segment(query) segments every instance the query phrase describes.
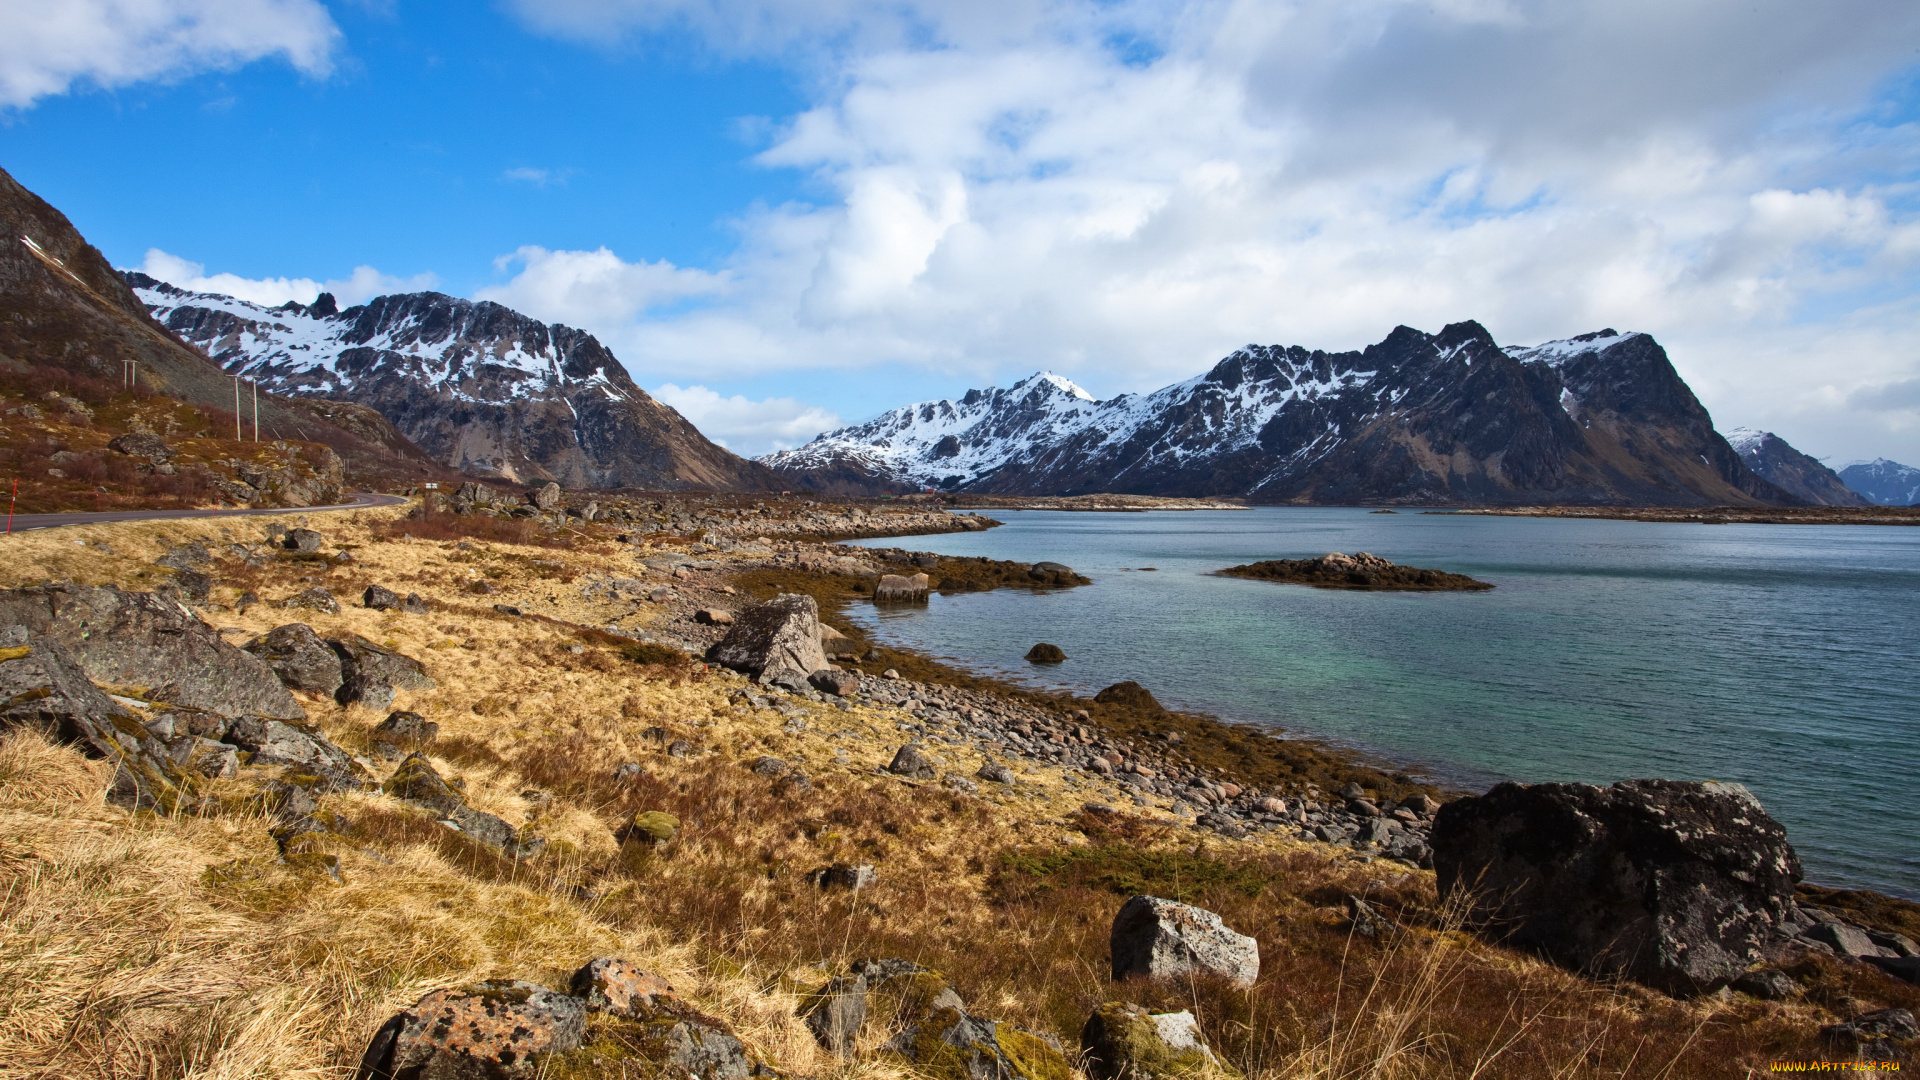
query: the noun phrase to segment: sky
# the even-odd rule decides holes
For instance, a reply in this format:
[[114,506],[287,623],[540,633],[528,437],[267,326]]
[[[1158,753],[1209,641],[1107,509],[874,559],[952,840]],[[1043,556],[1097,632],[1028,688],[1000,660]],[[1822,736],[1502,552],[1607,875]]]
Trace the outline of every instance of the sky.
[[505,305],[599,335],[645,387],[734,451],[758,455],[895,406],[1054,370],[1103,398],[1187,379],[1246,343],[1358,349],[1403,324],[1427,330],[1476,318],[1503,344],[1530,344],[1608,327],[1654,333],[1722,428],[1760,427],[1833,464],[1884,456],[1920,466],[1920,5],[1903,0],[657,0],[17,0],[0,6],[0,166],[62,210],[116,265],[269,303],[430,288]]

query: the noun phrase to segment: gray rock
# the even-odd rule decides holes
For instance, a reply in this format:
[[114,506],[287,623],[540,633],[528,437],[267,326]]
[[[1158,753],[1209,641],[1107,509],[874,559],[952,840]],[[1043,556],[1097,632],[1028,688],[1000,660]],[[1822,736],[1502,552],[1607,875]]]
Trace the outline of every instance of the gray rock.
[[1890,1008],[1858,1016],[1844,1023],[1826,1026],[1821,1029],[1822,1035],[1843,1041],[1868,1042],[1883,1040],[1908,1040],[1920,1038],[1920,1026],[1912,1012],[1906,1009]]
[[1733,990],[1764,1000],[1772,1001],[1785,1000],[1799,993],[1801,988],[1798,982],[1784,972],[1776,969],[1764,969],[1744,973],[1734,979],[1730,985]]
[[1676,994],[1699,993],[1724,985],[1762,958],[1762,948],[1778,934],[1793,905],[1793,884],[1801,878],[1801,866],[1782,829],[1742,786],[1643,779],[1603,788],[1581,784],[1499,785],[1482,797],[1455,800],[1439,809],[1430,839],[1440,895],[1469,894],[1471,923],[1520,947],[1537,949],[1560,964],[1578,970],[1620,974]]
[[299,608],[316,611],[326,614],[338,614],[340,610],[338,602],[331,592],[323,586],[314,586],[290,597],[281,603],[281,607],[291,609]]
[[376,610],[392,610],[400,607],[405,601],[396,593],[377,584],[370,586],[363,592],[362,602],[364,607]]
[[822,692],[844,697],[857,691],[859,687],[859,677],[852,672],[825,669],[812,672],[808,677],[808,684]]
[[170,723],[158,734],[149,732],[130,711],[120,706],[91,683],[72,656],[56,641],[18,626],[0,627],[0,728],[32,727],[59,741],[77,746],[84,754],[116,763],[115,778],[108,794],[109,801],[133,809],[149,808],[171,811],[191,800],[190,787],[169,753],[166,739],[173,731]]
[[819,640],[818,605],[811,595],[781,594],[768,603],[753,606],[738,612],[725,638],[708,652],[708,660],[744,672],[764,685],[786,677],[804,682],[811,673],[829,666]]
[[589,1011],[631,1018],[645,1018],[678,1000],[678,992],[665,980],[620,958],[596,958],[576,971],[570,980],[570,992],[583,1001]]
[[409,593],[401,603],[399,610],[407,614],[427,614],[430,610],[429,603],[417,593]]
[[114,437],[107,444],[108,448],[124,455],[141,457],[157,464],[168,461],[174,456],[175,452],[160,436],[150,433],[129,433]]
[[613,778],[616,783],[629,783],[646,775],[644,769],[640,764],[633,762],[624,762],[614,770]]
[[289,550],[309,554],[320,552],[323,542],[323,536],[316,531],[304,528],[296,528],[288,531],[283,544]]
[[888,1043],[888,1049],[931,1072],[937,1066],[939,1074],[958,1080],[1037,1080],[1068,1075],[1071,1069],[1061,1051],[1042,1038],[1008,1024],[971,1017],[956,1007],[934,1009],[925,1018],[905,1029]]
[[306,624],[294,623],[278,627],[243,646],[245,651],[263,660],[283,684],[291,689],[330,696],[338,691],[343,681],[341,661],[339,655]]
[[1349,895],[1346,900],[1349,917],[1348,922],[1353,934],[1370,938],[1378,938],[1390,935],[1394,924],[1370,904],[1356,896]]
[[168,586],[183,599],[195,602],[204,602],[209,599],[213,582],[212,578],[206,574],[192,569],[179,569],[174,572]]
[[1188,1011],[1154,1014],[1134,1003],[1110,1002],[1094,1010],[1080,1034],[1086,1074],[1094,1080],[1173,1080],[1184,1077],[1218,1075],[1222,1069],[1201,1035],[1196,1018]]
[[845,977],[835,978],[806,996],[801,1005],[800,1012],[807,1027],[822,1047],[839,1058],[846,1059],[855,1056],[857,1040],[868,1016],[868,986],[864,975],[856,974]]
[[893,774],[914,779],[931,780],[937,776],[937,769],[920,751],[916,746],[910,744],[901,746],[886,769]]
[[1890,975],[1911,983],[1920,984],[1920,958],[1903,956],[1899,957],[1874,956],[1862,959]]
[[1011,785],[1015,782],[1016,778],[1012,770],[1005,765],[989,761],[983,764],[976,773],[976,777],[996,783]]
[[264,661],[223,640],[216,631],[180,605],[149,593],[126,592],[117,588],[59,584],[0,591],[0,626],[19,624],[60,644],[90,681],[109,685],[146,687],[153,699],[228,716],[247,714],[304,721],[306,714]]
[[352,761],[347,755],[318,732],[274,719],[258,717],[240,717],[229,726],[224,741],[250,753],[252,765],[302,765],[325,764],[352,771]]
[[414,712],[402,710],[390,713],[372,732],[371,741],[377,754],[387,760],[395,760],[422,749],[437,738],[439,725]]
[[1366,798],[1367,792],[1358,782],[1349,782],[1342,787],[1338,793],[1341,798],[1349,801]]
[[750,767],[753,772],[761,776],[774,777],[782,776],[789,772],[791,767],[782,759],[770,756],[762,756],[754,761]]
[[359,703],[373,709],[385,709],[390,706],[397,690],[420,691],[434,689],[436,684],[419,661],[376,644],[357,634],[349,638],[327,642],[341,661],[343,681],[335,697],[343,704]]
[[691,743],[683,739],[677,739],[670,743],[665,750],[668,756],[680,759],[691,758],[696,750]]
[[579,1047],[585,1033],[586,1006],[580,999],[526,982],[499,980],[435,991],[389,1020],[374,1036],[355,1075],[358,1080],[515,1080],[543,1076],[546,1058]]
[[1114,979],[1119,980],[1134,975],[1158,978],[1195,973],[1217,975],[1241,986],[1251,986],[1259,973],[1258,945],[1255,939],[1228,929],[1217,914],[1197,907],[1150,896],[1135,896],[1124,904],[1115,918],[1110,937]]
[[928,574],[918,573],[910,576],[887,574],[881,576],[876,583],[873,598],[876,603],[903,603],[926,602],[931,587]]
[[808,877],[820,889],[844,888],[856,892],[873,883],[877,876],[876,868],[871,864],[850,864],[840,863],[814,871]]
[[542,512],[550,512],[554,510],[560,505],[562,498],[562,490],[556,482],[550,482],[528,495],[529,503]]
[[1892,950],[1884,949],[1873,941],[1867,932],[1844,922],[1818,922],[1800,936],[1804,938],[1826,944],[1838,955],[1853,959],[1890,956],[1895,955]]
[[425,757],[417,753],[408,756],[382,788],[388,794],[427,810],[473,839],[496,849],[511,850],[517,847],[517,832],[500,817],[469,808],[461,794],[444,780]]

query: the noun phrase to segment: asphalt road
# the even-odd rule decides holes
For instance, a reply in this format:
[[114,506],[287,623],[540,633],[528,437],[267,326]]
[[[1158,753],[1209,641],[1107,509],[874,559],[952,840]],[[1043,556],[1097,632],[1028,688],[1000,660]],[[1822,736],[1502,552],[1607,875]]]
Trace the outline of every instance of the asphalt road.
[[15,515],[11,520],[10,532],[22,532],[31,530],[92,523],[194,518],[199,519],[229,516],[284,514],[400,505],[409,501],[399,496],[369,493],[352,493],[352,501],[336,505],[292,508],[124,511],[102,512],[83,512]]

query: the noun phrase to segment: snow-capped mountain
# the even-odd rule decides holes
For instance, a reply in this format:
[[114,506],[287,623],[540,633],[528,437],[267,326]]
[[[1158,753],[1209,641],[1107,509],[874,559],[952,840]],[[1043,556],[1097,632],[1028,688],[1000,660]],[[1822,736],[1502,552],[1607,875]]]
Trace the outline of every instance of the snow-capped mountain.
[[1920,470],[1885,458],[1848,463],[1837,473],[1847,486],[1874,504],[1882,505],[1905,506],[1920,504]]
[[585,331],[535,320],[492,302],[475,302],[431,292],[388,295],[342,311],[329,293],[307,306],[295,303],[269,308],[219,294],[192,293],[131,271],[126,280],[156,319],[223,367],[275,393],[351,401],[377,409],[412,441],[449,467],[517,482],[556,480],[569,487],[768,489],[780,479],[710,442],[679,414],[641,391],[610,351]]
[[1040,373],[1004,390],[972,391],[960,400],[918,403],[760,460],[824,491],[912,485],[1001,494],[1058,494],[1106,491],[1165,495],[1242,496],[1273,502],[1728,504],[1802,501],[1755,475],[1733,452],[1651,336],[1608,330],[1536,346],[1502,349],[1478,323],[1460,322],[1431,335],[1404,326],[1363,351],[1335,353],[1298,347],[1247,346],[1198,377],[1146,394],[1096,400],[1057,374]]
[[1797,450],[1774,433],[1736,426],[1722,434],[1745,463],[1761,477],[1814,505],[1859,506],[1871,505],[1868,500],[1849,488],[1841,478],[1821,462]]

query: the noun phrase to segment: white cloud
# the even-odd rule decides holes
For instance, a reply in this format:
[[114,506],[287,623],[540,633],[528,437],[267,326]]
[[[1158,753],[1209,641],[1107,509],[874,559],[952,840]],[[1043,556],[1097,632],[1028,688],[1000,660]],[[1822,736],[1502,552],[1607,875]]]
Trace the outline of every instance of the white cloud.
[[668,382],[651,391],[652,395],[681,413],[709,438],[743,456],[755,457],[804,444],[816,435],[841,426],[841,418],[833,412],[790,398],[772,398],[756,401],[741,395],[724,396],[702,385],[680,386]]
[[248,279],[231,273],[205,274],[205,266],[154,248],[149,249],[139,270],[147,275],[189,291],[224,294],[266,306],[277,306],[288,302],[311,303],[322,291],[332,293],[342,308],[382,295],[431,289],[439,282],[431,272],[404,278],[384,274],[369,266],[357,266],[347,278],[323,281],[301,278]]
[[24,108],[43,97],[67,92],[76,82],[111,88],[148,80],[176,78],[207,70],[227,69],[277,54],[305,74],[319,76],[330,72],[333,52],[341,36],[325,7],[316,0],[12,0],[0,6],[0,107]]
[[541,319],[587,328],[618,341],[620,328],[647,310],[689,298],[722,292],[726,284],[724,276],[697,270],[681,269],[666,261],[627,263],[605,247],[592,251],[552,251],[536,246],[525,246],[494,261],[501,272],[519,266],[517,274],[504,285],[477,290],[475,298],[495,301]]
[[[1120,0],[1007,0],[977,5],[857,0],[517,0],[523,18],[546,31],[605,42],[664,29],[692,30],[718,51],[795,57],[810,74],[816,102],[780,127],[761,164],[808,173],[826,199],[742,212],[739,246],[703,292],[679,292],[681,302],[578,302],[572,318],[610,341],[636,370],[669,373],[694,362],[714,381],[789,369],[903,364],[988,382],[1053,367],[1103,393],[1156,388],[1251,340],[1347,349],[1376,341],[1398,322],[1428,328],[1477,317],[1502,340],[1523,344],[1610,325],[1656,332],[1721,422],[1767,425],[1814,453],[1920,458],[1920,425],[1864,390],[1920,378],[1920,218],[1920,119],[1880,89],[1912,65],[1920,8],[1905,0],[1718,2],[1714,0]],[[698,272],[599,254],[608,273],[642,280],[615,293],[650,297],[649,280]]]
[[523,183],[542,188],[557,185],[563,186],[575,170],[569,169],[552,169],[529,167],[514,167],[503,171],[502,178],[514,182]]

